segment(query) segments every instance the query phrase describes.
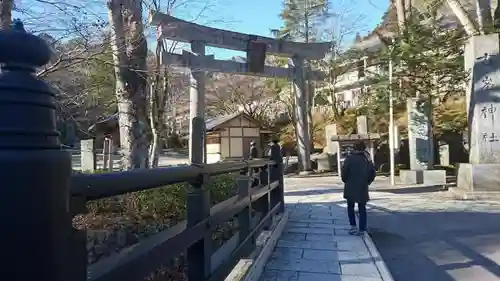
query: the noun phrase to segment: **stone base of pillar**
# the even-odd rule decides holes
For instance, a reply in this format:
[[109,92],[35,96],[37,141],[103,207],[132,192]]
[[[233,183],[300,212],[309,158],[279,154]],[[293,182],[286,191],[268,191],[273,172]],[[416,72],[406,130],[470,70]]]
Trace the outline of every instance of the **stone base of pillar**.
[[437,185],[442,185],[446,184],[446,170],[400,170],[400,183],[403,184],[413,185],[414,184]]
[[500,198],[500,164],[480,164],[460,163],[457,173],[457,187],[453,188],[453,192],[460,195],[464,199],[471,199],[486,198],[490,199],[493,197]]
[[299,174],[301,176],[310,175],[314,173],[313,171],[300,171]]
[[315,159],[317,164],[317,171],[320,172],[328,172],[332,171],[334,166],[335,166],[335,161],[334,156],[333,158],[331,154],[326,154],[328,155],[323,155]]

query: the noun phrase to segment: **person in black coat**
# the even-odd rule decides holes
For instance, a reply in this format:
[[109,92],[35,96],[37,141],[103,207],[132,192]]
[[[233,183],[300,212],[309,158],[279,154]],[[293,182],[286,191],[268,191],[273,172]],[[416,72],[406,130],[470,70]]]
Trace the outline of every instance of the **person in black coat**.
[[255,142],[253,141],[251,141],[250,144],[250,149],[249,153],[250,159],[254,159],[258,158],[258,150]]
[[[347,208],[350,227],[349,234],[355,234],[362,235],[366,231],[367,223],[367,219],[366,204],[369,200],[368,186],[374,181],[376,174],[374,165],[365,149],[366,149],[364,142],[360,142],[355,144],[353,152],[346,158],[342,167],[341,174],[342,181],[345,183],[343,196],[347,201]],[[359,218],[359,230],[356,226],[356,221],[354,209],[355,202],[358,204]]]

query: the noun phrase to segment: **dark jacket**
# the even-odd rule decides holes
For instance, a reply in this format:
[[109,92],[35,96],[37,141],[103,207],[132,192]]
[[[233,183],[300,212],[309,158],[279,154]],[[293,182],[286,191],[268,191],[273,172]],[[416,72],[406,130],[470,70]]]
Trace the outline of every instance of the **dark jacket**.
[[267,157],[268,155],[269,159],[276,161],[276,164],[283,164],[283,158],[281,146],[277,143],[271,142],[270,144],[269,142],[269,147],[267,153]]
[[345,183],[344,188],[344,198],[350,201],[365,203],[369,200],[368,186],[374,181],[376,175],[375,168],[369,157],[364,151],[353,151],[345,160],[341,172],[342,181]]
[[250,147],[250,159],[254,159],[258,158],[258,150],[256,146],[254,145]]

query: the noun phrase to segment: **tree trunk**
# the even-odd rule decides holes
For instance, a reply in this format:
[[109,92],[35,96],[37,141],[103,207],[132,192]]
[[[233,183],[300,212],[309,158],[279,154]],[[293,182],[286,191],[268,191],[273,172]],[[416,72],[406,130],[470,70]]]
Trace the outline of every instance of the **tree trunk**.
[[143,32],[141,2],[134,0],[108,0],[108,13],[111,29],[111,41],[116,81],[115,90],[118,106],[120,141],[122,156],[122,169],[146,168],[147,164],[148,143],[147,134],[146,99],[146,67],[147,45]]
[[[161,76],[161,57],[163,49],[163,42],[160,37],[157,41],[155,56],[155,72],[154,81],[151,86],[150,91],[149,117],[153,140],[152,141],[149,153],[149,163],[150,167],[158,167],[160,148],[160,142],[163,136],[164,118],[163,119],[165,105],[164,102],[164,94],[167,89],[161,86],[167,86],[167,84],[160,84]],[[165,81],[168,78],[164,77]]]
[[[151,129],[152,137],[152,141],[150,146],[149,155],[149,167],[153,168],[158,166],[159,161],[160,145],[160,141],[161,137],[160,134],[160,130],[158,122],[158,93],[160,90],[157,85],[159,84],[155,81],[157,83],[152,83],[150,89],[149,102],[150,100],[149,108],[149,112],[150,116],[149,117]],[[158,74],[156,74],[156,80],[158,79]]]
[[469,36],[471,36],[478,32],[477,31],[473,22],[469,17],[466,10],[463,7],[460,3],[459,0],[447,0],[447,2],[449,6],[460,22]]
[[3,30],[11,28],[12,16],[13,0],[0,0],[0,30]]
[[492,30],[493,26],[493,22],[491,6],[491,0],[476,0],[477,19],[479,31],[482,33],[487,33]]
[[398,25],[400,32],[404,29],[405,25],[405,13],[404,0],[395,0],[396,11],[397,17]]

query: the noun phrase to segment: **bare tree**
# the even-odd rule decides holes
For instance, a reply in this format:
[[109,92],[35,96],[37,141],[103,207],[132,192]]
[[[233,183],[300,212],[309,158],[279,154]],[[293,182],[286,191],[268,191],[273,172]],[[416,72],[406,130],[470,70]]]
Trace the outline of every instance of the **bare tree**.
[[261,122],[265,124],[272,122],[276,114],[271,108],[274,104],[273,98],[273,94],[267,87],[263,78],[238,75],[219,75],[219,77],[210,84],[212,84],[208,92],[209,101],[211,101],[210,110],[211,115],[221,115],[232,114],[236,112],[241,111]]
[[[149,98],[149,116],[152,133],[152,142],[149,151],[149,163],[151,167],[157,166],[159,157],[160,149],[163,145],[170,132],[176,133],[177,103],[180,99],[180,95],[184,93],[182,89],[185,85],[182,72],[178,73],[173,68],[168,65],[162,65],[161,58],[164,52],[168,52],[173,53],[177,51],[181,44],[175,41],[166,40],[158,33],[156,39],[155,63],[151,73],[152,79]],[[162,2],[159,0],[153,0],[150,4],[152,10],[160,11],[172,16],[176,12],[185,12],[187,8],[191,12],[196,11],[193,15],[192,21],[200,21],[203,15],[212,11],[217,5],[217,1],[213,0],[200,1],[186,0],[166,0]],[[174,120],[170,123],[172,128],[166,127],[167,119]],[[171,116],[167,116],[167,111]]]
[[[82,116],[89,117],[94,120],[98,117],[89,115],[98,112],[93,109],[105,108],[98,103],[92,101],[95,97],[89,97],[89,92],[98,85],[89,85],[89,62],[95,60],[103,60],[102,54],[107,50],[102,46],[107,36],[104,28],[106,24],[105,16],[102,12],[102,1],[92,0],[45,0],[23,1],[1,0],[0,5],[0,20],[1,28],[9,28],[13,10],[23,22],[28,31],[41,37],[52,47],[53,56],[49,63],[37,70],[36,75],[53,85],[57,90],[56,100],[58,120],[64,122],[71,120],[78,124],[81,120]],[[106,60],[109,65],[113,63]]]
[[337,97],[337,88],[339,82],[339,78],[360,66],[358,63],[362,52],[357,49],[357,45],[346,47],[351,42],[347,42],[346,38],[351,38],[356,33],[356,41],[362,40],[359,34],[366,26],[362,15],[358,13],[352,5],[347,1],[337,7],[336,12],[331,19],[330,26],[324,33],[324,40],[331,42],[330,51],[329,56],[317,63],[320,69],[326,71],[326,80],[318,94],[325,96],[324,100],[328,100],[335,119],[342,115],[343,108],[339,107],[339,103]]

